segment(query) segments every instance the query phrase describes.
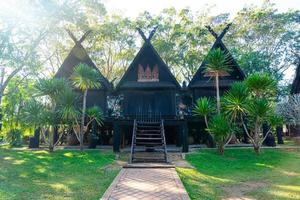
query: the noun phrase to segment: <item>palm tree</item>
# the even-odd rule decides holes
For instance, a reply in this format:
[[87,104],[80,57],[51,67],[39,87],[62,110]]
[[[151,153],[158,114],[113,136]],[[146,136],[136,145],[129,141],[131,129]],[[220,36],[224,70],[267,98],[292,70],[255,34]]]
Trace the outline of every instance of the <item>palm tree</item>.
[[223,76],[227,76],[229,71],[230,71],[229,64],[228,64],[230,60],[230,56],[228,53],[224,52],[219,48],[215,48],[217,49],[212,49],[206,58],[206,63],[205,76],[208,76],[215,77],[216,96],[217,102],[217,110],[219,115],[220,113],[220,109],[221,105],[220,100],[219,81],[219,77]]
[[83,96],[82,113],[80,131],[80,149],[82,152],[83,148],[83,137],[85,130],[85,124],[86,106],[86,102],[87,94],[89,89],[93,89],[101,87],[101,85],[99,77],[99,73],[94,69],[85,64],[81,63],[80,64],[76,66],[73,73],[71,77],[72,82],[73,80],[73,85],[78,88],[83,92]]
[[[266,74],[253,74],[248,77],[243,83],[237,83],[233,84],[230,90],[225,94],[223,98],[224,112],[226,116],[230,118],[231,122],[236,123],[237,119],[241,122],[246,133],[253,145],[255,152],[259,154],[261,146],[271,130],[276,126],[280,125],[281,121],[280,117],[276,116],[274,110],[274,103],[276,88],[276,83],[271,77]],[[263,124],[268,124],[271,128],[267,132],[264,137],[261,137],[261,132]],[[249,123],[249,127],[247,127],[244,121],[245,116]],[[252,131],[247,131],[250,126]]]
[[211,120],[207,129],[209,133],[213,134],[214,138],[218,145],[219,152],[222,156],[224,154],[225,144],[229,134],[231,134],[232,130],[231,124],[229,122],[225,116],[220,114],[216,114],[218,115],[213,116]]
[[55,78],[51,79],[39,79],[35,85],[36,94],[35,97],[43,97],[45,102],[44,107],[45,109],[43,115],[45,120],[44,123],[49,125],[50,129],[49,134],[49,149],[51,153],[54,149],[55,145],[54,140],[54,126],[56,126],[59,120],[56,112],[57,110],[57,104],[59,99],[61,95],[65,93],[65,91],[69,90],[70,86],[67,80],[60,78]]

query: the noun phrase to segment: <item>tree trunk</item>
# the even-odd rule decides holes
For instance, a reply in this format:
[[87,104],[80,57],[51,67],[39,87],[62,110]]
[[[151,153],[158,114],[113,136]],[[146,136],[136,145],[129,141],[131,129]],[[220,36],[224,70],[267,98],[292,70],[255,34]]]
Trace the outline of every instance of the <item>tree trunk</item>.
[[49,131],[49,152],[53,152],[54,150],[54,129],[51,125],[51,127]]
[[216,85],[216,93],[217,105],[217,109],[219,115],[220,113],[220,106],[221,108],[220,102],[220,98],[219,83],[219,76],[217,72],[215,77]]
[[220,155],[222,155],[223,157],[224,153],[224,144],[225,143],[221,142],[218,144],[218,148]]
[[83,142],[84,130],[85,118],[86,106],[87,90],[85,90],[84,93],[83,98],[82,117],[81,121],[80,136],[80,150],[83,151]]
[[252,146],[254,146],[254,150],[257,155],[261,154],[260,153],[260,146],[255,144]]
[[208,122],[206,114],[204,117],[206,128],[208,128]]
[[0,131],[2,131],[2,120],[3,116],[2,111],[2,100],[3,94],[1,89],[0,96]]

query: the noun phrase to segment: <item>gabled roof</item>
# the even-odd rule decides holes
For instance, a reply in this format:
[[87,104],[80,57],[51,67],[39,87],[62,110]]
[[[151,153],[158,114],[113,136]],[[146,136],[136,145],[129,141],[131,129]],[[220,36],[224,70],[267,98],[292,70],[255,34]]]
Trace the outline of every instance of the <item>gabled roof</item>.
[[[70,78],[74,70],[74,69],[78,64],[83,63],[91,67],[96,70],[99,74],[99,78],[101,83],[101,89],[110,89],[111,85],[108,80],[104,77],[91,59],[87,53],[85,49],[81,44],[81,42],[75,41],[75,46],[73,47],[68,55],[65,59],[55,75],[55,77],[60,78]],[[82,40],[83,39],[79,40],[82,41]],[[74,35],[72,38],[73,39]]]
[[[214,32],[212,32],[212,30],[209,26],[209,29],[212,33],[216,39],[208,54],[214,49],[220,48],[221,50],[229,55],[229,66],[233,69],[229,72],[229,76],[220,77],[220,87],[224,86],[227,87],[235,81],[242,81],[245,77],[244,73],[243,72],[235,60],[222,41],[222,38],[229,27],[228,25],[219,36]],[[204,75],[204,73],[206,66],[207,62],[205,60],[207,59],[204,59],[197,71],[190,82],[188,86],[189,88],[202,87],[207,87],[214,86],[210,83],[212,82],[211,78]]]
[[[117,89],[140,88],[175,88],[179,89],[180,86],[173,74],[171,72],[169,68],[159,55],[151,43],[150,40],[154,33],[152,31],[148,39],[140,32],[145,42],[135,57],[125,73],[118,84],[116,88]],[[159,75],[159,82],[137,82],[138,68],[138,64],[146,65],[150,65],[152,68],[154,65],[158,65]]]

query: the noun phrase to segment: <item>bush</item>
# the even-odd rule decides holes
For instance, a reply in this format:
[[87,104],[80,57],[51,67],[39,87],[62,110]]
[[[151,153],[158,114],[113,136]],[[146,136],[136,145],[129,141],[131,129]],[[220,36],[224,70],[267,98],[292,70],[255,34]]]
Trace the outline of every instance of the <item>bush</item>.
[[22,142],[22,132],[18,129],[11,129],[8,133],[7,132],[6,139],[12,147],[21,146]]

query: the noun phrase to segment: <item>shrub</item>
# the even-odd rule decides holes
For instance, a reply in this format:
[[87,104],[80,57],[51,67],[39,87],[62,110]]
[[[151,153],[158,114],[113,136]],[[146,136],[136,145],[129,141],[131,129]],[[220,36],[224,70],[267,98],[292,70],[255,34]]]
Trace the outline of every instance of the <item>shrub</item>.
[[11,129],[8,133],[7,132],[6,139],[12,147],[21,146],[22,142],[22,132],[18,129]]
[[214,138],[217,143],[219,151],[219,152],[222,156],[224,154],[224,150],[227,138],[231,134],[232,130],[232,129],[231,125],[226,117],[220,114],[214,116],[213,117],[210,122],[207,130],[208,130],[209,133],[213,134]]

